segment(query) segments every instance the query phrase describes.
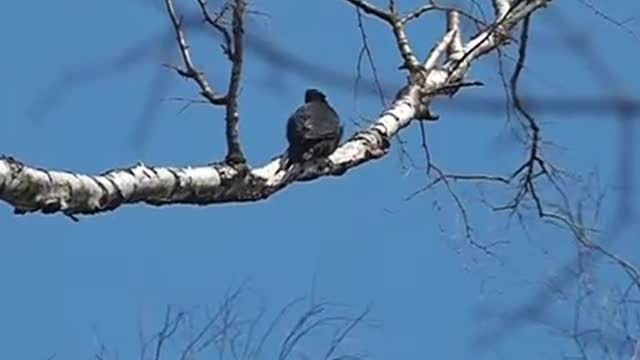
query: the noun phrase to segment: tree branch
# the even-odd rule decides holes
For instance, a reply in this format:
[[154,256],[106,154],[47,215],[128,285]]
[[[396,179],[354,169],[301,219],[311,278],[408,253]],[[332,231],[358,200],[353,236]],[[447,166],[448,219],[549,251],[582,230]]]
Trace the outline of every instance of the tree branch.
[[186,69],[172,67],[177,73],[186,78],[194,80],[201,90],[201,95],[214,105],[224,105],[226,110],[225,122],[226,128],[227,155],[225,161],[232,165],[242,165],[246,163],[239,139],[239,106],[238,102],[244,56],[244,24],[247,4],[245,0],[234,0],[232,20],[232,35],[221,22],[226,8],[221,11],[219,15],[214,17],[209,10],[204,0],[197,0],[205,22],[221,33],[223,41],[222,49],[231,63],[231,70],[229,84],[227,92],[224,96],[216,96],[203,73],[196,68],[191,58],[190,50],[183,31],[181,22],[176,13],[173,0],[164,0],[172,23],[183,60]]
[[356,7],[362,9],[366,13],[377,17],[389,23],[392,21],[391,14],[363,0],[346,0]]
[[[286,172],[280,168],[279,158],[259,168],[237,167],[231,162],[184,168],[146,166],[142,164],[126,169],[115,169],[96,176],[40,169],[27,166],[11,157],[1,156],[0,161],[0,199],[12,205],[18,214],[33,212],[53,213],[60,212],[70,216],[77,214],[91,214],[113,210],[125,204],[144,203],[157,206],[177,203],[204,205],[233,202],[248,202],[266,199],[289,184]],[[462,80],[472,61],[491,50],[506,43],[505,29],[510,29],[530,13],[547,4],[550,0],[535,0],[526,3],[520,2],[512,7],[491,26],[474,37],[463,48],[465,54],[461,60],[449,58],[440,67],[438,59],[451,53],[451,47],[457,48],[459,32],[455,21],[449,21],[447,33],[427,58],[428,72],[424,64],[408,67],[411,74],[409,83],[397,93],[395,100],[369,128],[356,134],[326,159],[305,164],[301,172],[294,179],[298,181],[308,181],[324,176],[338,176],[359,165],[386,155],[392,138],[415,119],[429,118],[426,106],[434,97],[443,95],[443,90],[463,84]],[[235,78],[232,70],[231,83],[227,98],[237,98],[242,62],[242,21],[246,5],[244,0],[235,0],[233,31],[233,67],[238,73]],[[398,29],[404,31],[395,16],[376,8],[364,1],[346,0],[364,11],[391,22],[401,56],[406,60],[409,55],[415,57],[409,48],[403,46],[403,37],[398,34]],[[234,140],[239,145],[237,137],[237,104],[229,106],[234,101],[227,101],[227,134],[230,150],[227,159],[234,153]],[[186,45],[171,0],[165,0],[170,12],[186,65],[190,64]],[[501,37],[494,34],[498,23],[501,29]]]
[[194,80],[201,90],[201,95],[207,99],[212,105],[225,105],[228,97],[216,95],[203,73],[196,68],[192,60],[188,44],[182,29],[182,24],[177,14],[172,0],[165,0],[166,7],[168,12],[176,35],[176,39],[178,43],[184,64],[185,69],[173,66],[169,66],[172,68],[180,75],[186,78]]
[[228,150],[226,159],[227,163],[233,164],[246,163],[239,139],[239,110],[238,101],[242,76],[243,63],[244,57],[244,23],[246,12],[246,0],[235,0],[233,11],[232,29],[233,39],[233,49],[230,56],[232,64],[229,86],[227,96],[229,100],[226,109],[226,134]]
[[384,21],[391,26],[400,53],[404,61],[403,68],[409,69],[411,71],[416,71],[419,67],[419,62],[412,49],[406,33],[404,27],[405,22],[404,18],[399,17],[395,10],[395,2],[389,2],[390,11],[386,12],[363,0],[346,0],[357,8]]

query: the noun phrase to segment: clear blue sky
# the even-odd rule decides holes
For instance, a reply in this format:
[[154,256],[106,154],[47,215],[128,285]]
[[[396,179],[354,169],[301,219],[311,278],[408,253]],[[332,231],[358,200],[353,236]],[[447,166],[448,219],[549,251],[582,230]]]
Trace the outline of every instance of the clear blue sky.
[[[267,201],[254,204],[203,207],[171,206],[160,208],[129,206],[75,223],[62,216],[15,216],[6,204],[0,205],[0,359],[45,359],[54,352],[59,360],[88,358],[96,349],[92,330],[96,327],[102,342],[119,350],[122,359],[136,356],[140,316],[157,325],[167,304],[217,304],[227,290],[250,277],[253,291],[275,312],[294,297],[310,294],[314,277],[316,296],[354,306],[354,313],[372,303],[372,318],[382,327],[357,331],[350,346],[365,348],[378,359],[410,358],[461,359],[557,358],[571,350],[570,344],[545,326],[531,326],[514,333],[494,348],[478,354],[471,346],[474,338],[486,324],[475,316],[477,305],[514,306],[527,299],[548,275],[572,256],[573,244],[566,233],[533,221],[529,240],[516,225],[507,230],[507,218],[486,212],[473,188],[460,186],[479,242],[510,241],[510,245],[497,250],[504,264],[482,255],[463,240],[459,216],[448,194],[440,189],[407,201],[402,200],[426,181],[420,171],[402,172],[396,147],[391,155],[341,176],[292,186]],[[35,166],[92,173],[142,162],[153,165],[181,166],[202,164],[224,158],[223,113],[200,105],[179,113],[182,103],[157,102],[144,149],[132,148],[131,141],[161,58],[152,56],[129,69],[74,88],[36,124],[26,114],[44,90],[69,66],[100,63],[169,29],[163,6],[128,0],[98,1],[67,0],[60,2],[11,1],[4,5],[0,17],[1,67],[0,152]],[[308,86],[324,88],[345,122],[348,134],[356,130],[351,120],[381,112],[375,97],[355,100],[350,90],[272,70],[250,52],[242,95],[242,140],[251,164],[261,164],[284,149],[284,123]],[[308,1],[259,1],[253,5],[270,16],[255,19],[252,28],[309,62],[347,73],[354,73],[360,42],[353,9],[340,0]],[[496,139],[504,130],[505,114],[454,111],[436,104],[443,119],[428,128],[433,155],[440,166],[455,172],[508,172],[524,154],[519,147],[496,147]],[[544,114],[544,137],[563,147],[549,148],[546,154],[564,168],[584,173],[597,166],[602,186],[617,185],[618,127],[612,114]],[[525,83],[528,93],[555,96],[603,95],[608,92],[564,46],[552,16],[534,18],[535,34]],[[607,60],[607,66],[627,92],[638,94],[640,86],[635,68],[640,61],[640,41],[597,16],[578,1],[556,1],[577,30],[593,35],[597,51]],[[371,44],[382,79],[399,84],[403,76],[396,69],[400,62],[386,28],[368,21]],[[471,75],[488,87],[465,90],[463,96],[502,96],[494,57],[476,65]],[[198,37],[195,56],[219,85],[226,76],[223,60],[211,38]],[[441,22],[429,20],[411,28],[415,48],[423,55],[442,32]],[[602,5],[602,10],[619,19],[640,15],[640,5],[620,1]],[[195,87],[167,71],[162,73],[170,85],[166,96],[196,96]],[[637,226],[627,229],[617,248],[638,263]],[[423,163],[416,126],[403,132],[416,161]],[[601,225],[610,219],[617,194],[612,188]],[[636,146],[633,168],[637,180],[640,154]],[[401,1],[405,9],[424,1]],[[266,359],[275,354],[276,344],[266,350]],[[629,26],[640,33],[637,17]]]

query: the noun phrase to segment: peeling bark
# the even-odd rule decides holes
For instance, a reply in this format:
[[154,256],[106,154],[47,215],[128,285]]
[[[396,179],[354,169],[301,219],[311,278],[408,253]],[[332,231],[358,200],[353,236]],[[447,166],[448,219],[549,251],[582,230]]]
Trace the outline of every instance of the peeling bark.
[[[387,155],[391,138],[415,119],[434,119],[427,106],[435,96],[453,93],[463,85],[462,81],[472,62],[481,56],[506,43],[508,32],[521,20],[537,9],[546,5],[550,0],[518,1],[516,6],[505,0],[494,0],[497,17],[496,23],[474,36],[470,41],[463,45],[460,36],[459,22],[455,13],[450,11],[446,35],[432,49],[424,63],[414,63],[415,57],[404,32],[405,18],[386,12],[360,0],[346,0],[353,5],[387,22],[396,36],[401,55],[409,64],[409,84],[399,91],[396,99],[368,129],[354,135],[327,158],[305,164],[302,172],[292,179],[280,167],[280,157],[259,168],[251,168],[242,161],[236,162],[229,161],[196,167],[152,167],[141,164],[125,169],[115,169],[99,175],[88,175],[69,172],[48,170],[31,167],[11,157],[0,156],[0,198],[14,207],[17,214],[36,212],[49,213],[61,212],[75,219],[75,214],[93,214],[113,210],[125,204],[145,203],[150,205],[185,204],[205,205],[234,202],[251,202],[266,199],[294,181],[308,181],[324,176],[338,176],[361,164]],[[188,54],[183,52],[188,71],[201,85],[206,82],[194,75],[200,74],[193,69]],[[172,13],[178,39],[184,42],[177,17]],[[229,91],[228,97],[234,97],[234,91]]]
[[[286,173],[280,170],[280,158],[276,159],[260,168],[250,169],[221,163],[195,167],[153,167],[141,164],[125,169],[115,169],[99,175],[86,175],[69,172],[45,170],[28,166],[13,158],[4,156],[0,160],[0,199],[14,206],[16,213],[40,212],[47,213],[61,212],[67,215],[82,214],[91,214],[113,210],[124,204],[145,203],[152,205],[183,204],[209,205],[218,203],[258,201],[267,198],[287,185],[284,181]],[[338,149],[326,160],[307,164],[296,181],[309,181],[323,176],[344,174],[350,168],[385,155],[389,145],[388,139],[394,135],[403,127],[408,125],[413,117],[416,100],[407,94],[396,101],[370,129],[355,135]]]

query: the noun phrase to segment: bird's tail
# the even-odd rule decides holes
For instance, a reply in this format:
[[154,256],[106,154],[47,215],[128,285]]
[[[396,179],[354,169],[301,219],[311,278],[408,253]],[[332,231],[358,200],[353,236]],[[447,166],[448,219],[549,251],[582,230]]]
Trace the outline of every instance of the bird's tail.
[[297,156],[291,153],[290,149],[286,149],[288,150],[281,156],[280,160],[280,164],[279,171],[285,171],[286,173],[283,182],[287,183],[293,180],[299,176],[303,168]]

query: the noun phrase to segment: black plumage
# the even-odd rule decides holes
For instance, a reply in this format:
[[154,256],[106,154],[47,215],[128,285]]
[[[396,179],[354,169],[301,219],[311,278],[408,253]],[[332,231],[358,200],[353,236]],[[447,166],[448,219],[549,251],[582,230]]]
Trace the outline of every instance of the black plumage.
[[338,115],[334,109],[328,104],[325,94],[316,89],[308,89],[305,93],[305,104],[298,108],[288,119],[286,135],[289,143],[289,147],[287,153],[289,166],[293,163],[300,163],[314,159],[326,157],[333,153],[338,146],[342,137],[343,129]]

